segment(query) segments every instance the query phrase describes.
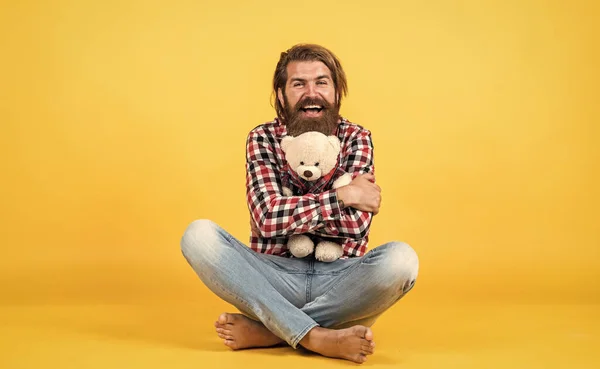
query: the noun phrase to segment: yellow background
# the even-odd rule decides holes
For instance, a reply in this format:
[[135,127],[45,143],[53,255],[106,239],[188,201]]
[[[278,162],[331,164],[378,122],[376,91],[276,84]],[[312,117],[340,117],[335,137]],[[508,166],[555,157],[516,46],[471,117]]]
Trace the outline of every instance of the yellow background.
[[198,217],[212,219],[245,243],[249,239],[248,212],[245,200],[244,140],[250,129],[275,117],[269,84],[280,52],[299,42],[316,42],[336,52],[348,74],[350,94],[341,107],[343,115],[373,132],[377,181],[383,189],[382,209],[372,225],[371,247],[394,239],[410,243],[420,255],[420,278],[413,292],[385,316],[379,326],[382,352],[371,359],[371,364],[429,367],[443,364],[480,367],[520,365],[499,359],[512,351],[524,367],[598,363],[592,347],[600,341],[600,280],[599,71],[598,6],[592,1],[467,1],[367,1],[322,2],[148,1],[4,1],[0,6],[0,145],[2,177],[1,214],[0,302],[4,367],[128,367],[145,366],[196,367],[200,362],[260,364],[270,360],[279,365],[335,365],[337,360],[296,358],[290,351],[231,353],[219,344],[209,326],[220,311],[231,308],[215,299],[188,267],[179,250],[179,240],[187,224]]

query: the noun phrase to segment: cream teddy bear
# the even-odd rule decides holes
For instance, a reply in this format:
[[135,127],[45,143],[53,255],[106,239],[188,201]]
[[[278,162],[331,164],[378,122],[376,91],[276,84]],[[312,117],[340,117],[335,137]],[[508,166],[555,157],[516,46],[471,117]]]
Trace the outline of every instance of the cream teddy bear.
[[[281,147],[284,152],[289,168],[306,181],[315,181],[334,172],[337,165],[337,159],[341,149],[341,143],[335,135],[327,136],[319,132],[310,131],[301,134],[296,137],[288,136],[284,137],[281,142]],[[288,241],[287,246],[293,256],[300,258],[305,257],[315,251],[315,258],[320,261],[331,262],[340,258],[343,253],[342,246],[334,242],[322,240],[315,247],[313,241],[307,235],[291,235]],[[332,188],[335,189],[348,184],[352,181],[352,175],[345,173],[333,182]],[[282,193],[286,196],[293,196],[292,191],[284,185]]]

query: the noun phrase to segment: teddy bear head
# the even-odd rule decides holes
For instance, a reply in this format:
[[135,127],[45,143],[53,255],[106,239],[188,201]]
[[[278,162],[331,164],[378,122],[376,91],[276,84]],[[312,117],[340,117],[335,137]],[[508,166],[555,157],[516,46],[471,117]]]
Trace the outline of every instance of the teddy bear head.
[[284,137],[281,142],[281,147],[285,154],[286,160],[291,169],[293,170],[302,178],[309,181],[314,181],[326,175],[335,168],[341,147],[341,143],[337,137],[332,135],[328,136],[319,132],[311,131],[300,134],[297,137],[289,136]]

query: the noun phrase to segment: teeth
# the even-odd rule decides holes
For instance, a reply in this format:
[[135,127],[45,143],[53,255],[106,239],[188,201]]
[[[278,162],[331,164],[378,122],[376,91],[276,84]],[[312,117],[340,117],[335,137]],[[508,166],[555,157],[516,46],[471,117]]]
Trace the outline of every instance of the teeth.
[[309,109],[313,108],[316,109],[320,109],[321,107],[322,106],[314,105],[308,105],[310,106],[305,106],[304,109]]

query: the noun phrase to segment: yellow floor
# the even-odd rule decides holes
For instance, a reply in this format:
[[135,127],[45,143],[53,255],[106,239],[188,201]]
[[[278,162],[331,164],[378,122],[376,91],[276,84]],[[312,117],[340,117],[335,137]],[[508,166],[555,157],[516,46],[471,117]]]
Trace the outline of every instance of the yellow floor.
[[[204,302],[95,305],[5,305],[0,310],[0,369],[31,368],[253,368],[313,368],[344,367],[356,365],[344,361],[328,359],[289,348],[262,349],[233,352],[223,346],[213,332],[212,323],[217,314],[228,306],[210,299]],[[395,306],[373,327],[377,345],[376,353],[363,367],[443,368],[600,368],[600,305],[491,304],[457,303],[434,304],[409,298]]]

